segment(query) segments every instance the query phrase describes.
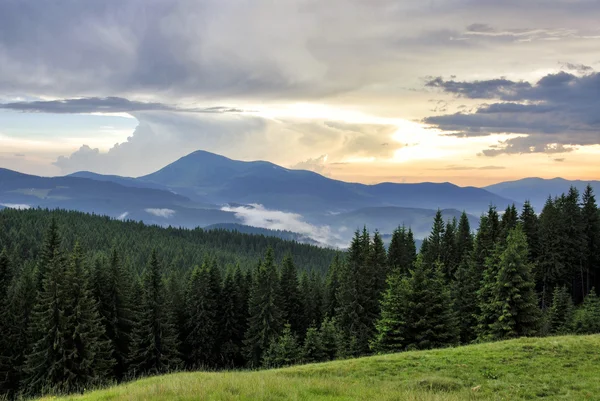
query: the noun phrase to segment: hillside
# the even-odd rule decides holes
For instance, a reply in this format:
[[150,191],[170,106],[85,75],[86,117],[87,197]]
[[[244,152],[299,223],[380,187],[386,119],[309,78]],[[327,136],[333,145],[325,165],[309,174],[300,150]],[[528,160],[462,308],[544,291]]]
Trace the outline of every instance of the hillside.
[[431,351],[417,351],[265,371],[213,373],[185,373],[155,377],[84,395],[61,398],[46,398],[45,401],[148,400],[344,400],[359,400],[376,399],[380,401],[390,400],[522,400],[540,398],[547,400],[599,400],[600,394],[600,335],[529,338]]
[[567,180],[562,178],[545,179],[539,178],[527,178],[519,180],[499,183],[485,187],[484,189],[497,195],[513,199],[523,200],[529,200],[536,210],[540,212],[549,196],[555,197],[567,191],[571,185],[575,187],[582,193],[587,185],[590,184],[596,193],[600,193],[600,181]]
[[279,260],[289,252],[299,266],[324,272],[328,267],[336,252],[334,250],[263,235],[253,235],[221,229],[210,230],[196,229],[164,228],[131,221],[123,221],[72,211],[50,211],[38,209],[21,210],[5,209],[0,212],[0,250],[5,246],[12,253],[24,259],[34,258],[39,254],[43,236],[52,218],[56,218],[63,240],[63,247],[71,250],[77,240],[85,250],[108,254],[112,248],[129,255],[129,262],[138,269],[146,265],[148,256],[154,248],[158,250],[166,265],[176,269],[188,270],[201,263],[207,255],[213,257],[223,266],[239,263],[243,267],[254,266],[268,248],[272,246]]

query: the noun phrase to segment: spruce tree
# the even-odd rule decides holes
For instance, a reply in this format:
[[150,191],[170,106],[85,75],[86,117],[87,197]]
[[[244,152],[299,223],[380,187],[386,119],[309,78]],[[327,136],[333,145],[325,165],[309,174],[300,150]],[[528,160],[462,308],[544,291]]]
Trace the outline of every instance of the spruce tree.
[[437,263],[431,268],[426,266],[418,257],[414,269],[408,283],[408,289],[406,293],[406,301],[405,305],[406,311],[404,318],[405,329],[400,336],[404,338],[404,348],[409,349],[424,349],[435,348],[457,344],[459,340],[459,333],[457,321],[454,313],[449,291],[446,286],[441,264]]
[[519,218],[523,231],[526,236],[528,245],[529,255],[529,262],[533,263],[537,262],[540,254],[539,225],[538,217],[529,201],[525,201],[522,212]]
[[592,287],[600,290],[600,211],[597,206],[595,196],[592,187],[588,184],[584,192],[582,199],[582,213],[585,241],[584,269],[585,275],[585,296],[589,293]]
[[548,318],[549,324],[550,334],[566,334],[570,332],[572,326],[573,314],[573,304],[571,296],[565,286],[554,288],[552,304],[549,310],[549,314]]
[[427,246],[421,252],[423,263],[431,267],[439,260],[441,261],[443,257],[443,239],[445,231],[445,224],[443,220],[441,209],[438,209],[435,215],[431,233],[427,239]]
[[460,260],[458,253],[456,241],[457,223],[455,218],[448,221],[442,238],[442,248],[441,261],[446,282],[452,281],[459,264]]
[[514,204],[513,204],[507,208],[502,216],[500,224],[500,242],[505,243],[507,239],[510,232],[517,226],[518,220],[518,213],[516,208]]
[[241,353],[245,328],[245,322],[248,314],[243,312],[241,304],[247,303],[242,298],[244,294],[240,284],[242,273],[239,266],[234,269],[230,268],[226,273],[221,293],[221,313],[219,319],[220,355],[222,365],[226,367],[234,367],[243,365],[243,359]]
[[61,238],[58,229],[58,224],[55,218],[53,216],[45,235],[40,257],[37,268],[37,283],[38,291],[43,291],[43,281],[49,266],[51,266],[56,256],[60,255]]
[[283,325],[282,320],[282,314],[279,305],[279,296],[280,296],[277,270],[274,260],[273,251],[270,247],[267,251],[264,262],[261,263],[258,270],[250,293],[248,327],[246,333],[244,342],[245,348],[245,354],[250,365],[255,367],[261,365],[264,353],[268,348],[273,340],[278,338]]
[[386,249],[378,231],[375,231],[370,249],[369,261],[371,273],[374,276],[372,297],[375,302],[370,303],[373,309],[372,313],[377,316],[379,316],[380,310],[380,303],[382,295],[386,288],[386,281],[388,273]]
[[324,354],[326,360],[334,360],[338,352],[340,340],[340,333],[338,327],[334,318],[325,318],[322,323],[319,329],[319,335],[321,344]]
[[471,230],[470,223],[466,212],[463,211],[459,220],[458,227],[456,233],[456,250],[458,265],[465,258],[470,256],[473,248],[473,236]]
[[5,326],[0,343],[3,351],[0,355],[0,388],[9,400],[13,398],[19,393],[20,384],[25,381],[26,374],[25,367],[26,355],[31,345],[31,330],[29,329],[32,312],[36,302],[37,278],[35,265],[27,262],[21,269],[15,280],[8,290],[6,307],[1,311]]
[[127,374],[130,352],[131,338],[134,322],[134,315],[133,311],[134,305],[140,308],[142,300],[141,293],[136,293],[130,284],[134,284],[137,280],[131,277],[123,267],[118,252],[113,249],[107,266],[100,261],[96,262],[92,278],[93,286],[92,290],[99,304],[99,311],[105,330],[105,334],[111,344],[112,358],[115,362],[112,376],[118,381],[123,380]]
[[186,355],[186,360],[188,367],[196,369],[200,367],[214,366],[217,361],[215,357],[217,345],[216,341],[219,334],[219,317],[217,305],[220,301],[219,296],[219,289],[211,276],[211,271],[210,262],[205,259],[203,265],[194,269],[190,279],[186,297],[187,303],[187,316],[188,320],[186,324],[187,332],[186,345],[185,349],[189,351],[189,355]]
[[388,272],[392,272],[396,271],[404,276],[408,276],[416,258],[416,248],[412,231],[409,227],[408,231],[404,225],[394,230],[391,242],[388,249]]
[[102,383],[109,378],[113,368],[114,361],[111,357],[110,342],[104,338],[104,328],[97,310],[98,306],[91,294],[86,271],[83,265],[82,255],[80,245],[76,243],[64,277],[65,282],[61,292],[64,303],[65,328],[63,333],[65,358],[64,371],[64,383],[62,387],[66,392],[77,392]]
[[339,253],[336,254],[327,273],[324,298],[324,312],[327,317],[334,317],[338,306],[337,299],[337,294],[339,287],[340,280],[339,275],[342,268],[342,261]]
[[[26,375],[23,386],[27,395],[38,395],[44,393],[61,393],[68,389],[65,386],[65,366],[66,360],[65,339],[66,327],[64,293],[65,261],[58,249],[54,249],[54,255],[44,254],[39,265],[43,270],[42,289],[38,295],[31,319],[30,334],[33,340],[31,351],[27,356],[25,369]],[[50,228],[54,229],[54,223]]]
[[308,329],[305,336],[304,342],[301,349],[301,358],[302,362],[306,363],[310,363],[319,362],[326,360],[326,356],[321,339],[321,335],[317,328],[313,326]]
[[534,276],[537,283],[537,290],[540,296],[542,310],[545,310],[551,303],[552,290],[556,287],[566,285],[569,290],[571,289],[571,283],[568,277],[566,264],[561,250],[562,234],[560,211],[557,206],[556,201],[549,197],[545,204],[539,219],[540,256],[536,268]]
[[290,324],[291,329],[295,334],[303,333],[303,308],[299,285],[297,270],[290,255],[289,254],[284,257],[282,263],[280,281],[280,306],[282,314],[282,321]]
[[172,323],[165,297],[165,290],[159,262],[155,251],[153,250],[143,280],[143,293],[140,302],[140,316],[133,331],[132,342],[132,360],[129,368],[131,376],[160,374],[176,370],[180,367],[181,363],[178,353],[179,345],[177,341],[177,335]]
[[579,334],[595,334],[600,333],[600,298],[597,296],[595,291],[591,291],[585,298],[583,304],[575,311],[573,326],[574,331]]
[[272,339],[263,357],[262,365],[269,368],[286,366],[290,366],[298,363],[302,356],[298,341],[289,324],[285,324],[284,328],[280,336]]
[[345,344],[349,348],[345,351],[345,355],[356,356],[369,352],[369,343],[374,333],[374,321],[376,317],[369,315],[371,300],[366,298],[371,294],[372,282],[372,277],[368,277],[368,266],[369,242],[364,240],[365,235],[357,231],[351,243],[346,262],[340,276],[340,285],[337,302],[339,306],[336,315],[336,321],[343,335]]
[[463,344],[468,344],[476,339],[477,315],[478,311],[477,302],[478,302],[477,293],[480,287],[480,276],[474,263],[469,257],[464,257],[461,262],[456,272],[454,280],[451,285],[451,289],[454,308],[458,322],[460,342]]
[[407,305],[409,298],[408,294],[409,288],[409,279],[405,277],[398,271],[393,273],[389,276],[387,290],[384,295],[381,306],[381,317],[376,324],[377,334],[372,346],[374,351],[383,353],[398,352],[404,350],[406,343],[405,335],[406,331]]
[[521,228],[517,227],[510,232],[507,239],[507,246],[500,256],[496,287],[495,288],[494,305],[498,314],[497,318],[491,326],[491,330],[495,338],[506,338],[535,335],[539,326],[540,313],[534,288],[534,284],[531,274],[531,266],[528,261],[528,253],[526,237]]

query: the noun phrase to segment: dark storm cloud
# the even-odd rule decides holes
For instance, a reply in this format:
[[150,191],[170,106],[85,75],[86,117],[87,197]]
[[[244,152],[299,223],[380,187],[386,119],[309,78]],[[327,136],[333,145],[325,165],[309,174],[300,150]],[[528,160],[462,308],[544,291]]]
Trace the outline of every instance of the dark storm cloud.
[[134,101],[118,97],[90,97],[86,98],[65,99],[46,101],[13,102],[11,103],[0,104],[0,109],[2,109],[25,112],[31,112],[65,114],[86,113],[110,113],[146,111],[174,111],[204,113],[217,113],[240,112],[244,111],[240,109],[219,106],[206,108],[183,108],[159,103]]
[[502,133],[525,134],[527,135],[510,139],[482,152],[485,156],[494,156],[504,153],[562,153],[570,151],[576,146],[600,144],[600,118],[598,114],[600,107],[600,73],[591,73],[584,75],[575,75],[564,71],[544,76],[535,83],[508,80],[503,78],[483,81],[466,82],[433,78],[426,83],[426,87],[435,88],[458,97],[473,99],[495,100],[495,102],[482,104],[472,113],[461,112],[425,118],[424,122],[451,135],[462,137],[483,136]]

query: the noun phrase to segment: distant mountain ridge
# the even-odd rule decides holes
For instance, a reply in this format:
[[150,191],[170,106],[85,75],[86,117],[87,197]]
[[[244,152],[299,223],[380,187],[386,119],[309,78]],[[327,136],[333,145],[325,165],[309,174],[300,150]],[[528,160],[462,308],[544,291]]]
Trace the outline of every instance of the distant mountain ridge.
[[559,177],[551,179],[547,179],[533,177],[512,181],[504,182],[484,187],[484,189],[501,196],[514,199],[529,200],[537,211],[541,211],[548,197],[553,197],[558,196],[568,191],[571,186],[576,187],[581,193],[589,183],[594,190],[595,194],[600,195],[600,181],[572,180],[568,180]]
[[[289,169],[264,161],[240,161],[203,151],[196,151],[151,174],[137,178],[106,175],[83,171],[62,177],[38,177],[0,168],[0,207],[36,207],[69,209],[107,215],[119,219],[137,220],[164,226],[207,227],[256,231],[265,230],[264,235],[282,236],[271,231],[270,227],[283,228],[302,240],[320,242],[333,238],[335,244],[347,242],[355,229],[365,226],[389,235],[399,224],[412,227],[416,238],[423,238],[428,234],[435,211],[439,208],[446,219],[457,218],[463,210],[468,211],[473,230],[477,228],[479,215],[494,204],[500,211],[514,202],[519,209],[525,199],[531,199],[538,212],[549,194],[556,195],[566,191],[573,183],[581,189],[586,185],[585,181],[529,179],[496,184],[484,188],[462,187],[449,183],[417,183],[413,184],[383,183],[371,185],[338,181],[310,171]],[[598,182],[593,182],[596,193],[600,193]],[[271,219],[278,219],[275,225]]]

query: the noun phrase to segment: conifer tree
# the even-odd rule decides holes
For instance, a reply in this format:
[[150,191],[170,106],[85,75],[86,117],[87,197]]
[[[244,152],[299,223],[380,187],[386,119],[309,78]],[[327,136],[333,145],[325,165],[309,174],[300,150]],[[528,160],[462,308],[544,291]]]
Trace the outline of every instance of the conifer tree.
[[[65,261],[58,249],[54,249],[54,256],[45,254],[41,257],[43,261],[39,266],[43,268],[42,290],[39,292],[31,319],[30,334],[33,340],[33,345],[31,351],[27,356],[25,371],[26,375],[23,385],[27,395],[37,395],[43,393],[64,392],[66,355],[65,350],[65,336],[66,331],[64,292]],[[55,229],[55,223],[51,226],[51,230]]]
[[105,266],[98,260],[93,275],[93,292],[99,304],[99,310],[105,330],[105,334],[111,344],[112,358],[115,362],[112,376],[118,381],[123,380],[127,374],[130,350],[131,336],[133,325],[133,305],[141,306],[141,294],[137,294],[129,284],[135,282],[124,269],[117,251],[113,249],[106,272],[104,270]]
[[321,339],[321,335],[317,328],[313,326],[308,329],[305,336],[304,342],[301,349],[301,358],[304,363],[309,363],[320,362],[326,360],[326,356]]
[[299,285],[298,277],[296,268],[290,255],[289,254],[284,257],[282,262],[280,282],[280,306],[282,314],[282,321],[290,324],[292,332],[297,334],[303,332],[303,308]]
[[453,309],[449,291],[446,286],[441,264],[437,262],[433,268],[429,268],[418,258],[408,284],[405,320],[405,329],[403,335],[406,349],[426,349],[458,344],[459,334],[457,322]]
[[600,290],[600,211],[597,206],[595,196],[592,187],[588,184],[584,192],[582,199],[582,213],[585,242],[584,270],[585,274],[585,296],[589,293],[592,287]]
[[473,236],[471,230],[470,223],[466,212],[463,211],[459,220],[458,227],[456,233],[456,250],[458,265],[465,258],[470,256],[473,248]]
[[388,285],[381,304],[381,317],[376,324],[377,334],[372,346],[374,351],[383,353],[398,352],[404,350],[406,343],[405,335],[407,328],[406,324],[407,312],[407,303],[409,299],[408,293],[409,289],[409,279],[405,277],[399,272],[394,272],[388,278]]
[[519,218],[522,228],[527,240],[529,253],[529,262],[533,263],[537,262],[540,254],[539,231],[539,224],[538,217],[529,201],[525,201],[522,212]]
[[239,265],[234,269],[228,269],[223,284],[220,301],[221,305],[221,314],[219,320],[219,336],[221,339],[220,352],[220,356],[222,363],[225,367],[234,367],[243,365],[243,359],[241,354],[245,324],[247,317],[247,313],[244,313],[240,304],[245,303],[244,299],[240,299],[244,296],[240,283],[242,274]]
[[37,283],[38,291],[43,291],[43,282],[46,272],[53,262],[55,257],[60,256],[60,250],[61,240],[56,219],[52,217],[50,224],[45,234],[41,254],[37,268]]
[[563,257],[565,270],[564,272],[562,285],[570,282],[573,296],[575,303],[580,303],[583,299],[586,292],[586,287],[585,283],[586,275],[584,270],[585,262],[585,248],[586,242],[584,222],[581,209],[579,205],[579,192],[575,187],[571,187],[566,195],[562,195],[558,201],[558,205],[560,212],[560,220],[561,234],[560,247]]
[[458,254],[456,240],[457,222],[455,218],[447,222],[442,239],[442,248],[441,261],[446,282],[450,282],[452,280],[460,262]]
[[77,242],[65,273],[62,295],[64,302],[65,327],[63,332],[65,357],[64,372],[64,383],[62,387],[66,392],[77,392],[102,383],[110,377],[114,362],[111,357],[110,342],[104,338],[104,328],[97,310],[98,306],[91,294],[86,271],[83,266],[82,254],[80,246]]
[[496,338],[505,338],[534,335],[538,330],[540,314],[534,289],[534,284],[531,274],[531,266],[528,261],[528,252],[526,238],[521,228],[517,227],[509,233],[506,249],[501,254],[498,262],[499,266],[497,278],[497,284],[495,288],[494,305],[498,315],[491,327],[491,331]]
[[386,288],[386,281],[388,273],[387,262],[387,255],[383,241],[378,231],[375,231],[372,241],[370,249],[369,261],[371,273],[374,277],[373,286],[373,292],[372,297],[375,302],[372,302],[373,314],[379,316],[380,310],[380,302],[382,295]]
[[301,349],[299,346],[297,338],[291,330],[291,326],[286,323],[280,336],[272,339],[263,357],[262,365],[266,367],[275,367],[290,366],[298,363],[301,358]]
[[504,244],[510,232],[517,226],[518,220],[518,213],[516,208],[514,204],[507,207],[507,208],[502,216],[500,224],[500,241]]
[[211,262],[205,260],[201,267],[196,267],[192,273],[189,284],[186,297],[187,303],[187,314],[188,320],[186,324],[187,328],[186,349],[190,351],[186,357],[188,366],[192,368],[198,368],[204,366],[213,366],[216,362],[215,357],[217,344],[216,340],[219,333],[219,316],[217,308],[217,304],[219,301],[219,289],[211,276]]
[[550,334],[566,334],[571,331],[573,316],[573,302],[566,286],[554,288],[552,304],[549,310],[549,317],[548,317],[550,329]]
[[551,303],[551,292],[554,287],[566,285],[570,291],[572,283],[567,278],[567,270],[564,258],[561,252],[562,231],[560,219],[560,211],[556,204],[556,201],[549,197],[545,204],[539,220],[540,255],[534,275],[537,285],[537,291],[539,291],[542,310],[545,310]]
[[325,285],[324,304],[324,312],[327,317],[334,317],[338,306],[337,299],[337,291],[338,293],[340,279],[339,274],[342,269],[342,261],[339,253],[337,253],[334,258],[328,271]]
[[477,315],[478,311],[477,304],[478,300],[477,295],[480,285],[479,275],[473,261],[469,257],[465,256],[462,260],[457,270],[451,289],[454,308],[458,322],[460,342],[463,344],[468,344],[476,339]]
[[149,263],[143,279],[143,292],[140,307],[141,314],[133,330],[132,343],[132,360],[129,368],[131,376],[160,374],[176,370],[180,367],[181,363],[178,353],[179,346],[176,333],[171,321],[172,317],[169,312],[164,292],[164,284],[160,270],[160,266],[155,250],[150,257]]
[[445,231],[445,224],[443,220],[441,209],[438,209],[435,215],[431,233],[427,239],[427,246],[421,251],[423,263],[431,267],[439,260],[441,261],[443,256],[443,239]]
[[340,339],[340,334],[336,322],[334,318],[325,318],[322,323],[319,329],[319,336],[321,344],[324,354],[325,360],[334,360],[338,352],[339,345]]
[[394,271],[400,272],[401,275],[408,276],[416,258],[416,248],[412,231],[409,227],[407,230],[405,226],[401,226],[394,231],[391,242],[388,249],[388,270],[390,273]]
[[374,321],[376,317],[368,314],[371,310],[368,297],[371,293],[371,283],[372,277],[368,277],[368,266],[369,242],[364,240],[365,235],[357,231],[352,241],[344,268],[341,274],[340,285],[337,302],[339,306],[336,315],[337,323],[344,337],[348,349],[345,353],[350,356],[363,354],[369,352],[369,344],[374,332]]
[[267,251],[264,262],[259,266],[250,295],[249,308],[248,328],[246,332],[244,343],[245,347],[245,354],[251,366],[260,366],[264,353],[270,345],[273,340],[278,338],[283,326],[281,312],[279,305],[279,287],[277,269],[274,262],[273,250],[270,247]]
[[591,291],[585,298],[583,304],[575,311],[573,327],[575,332],[579,334],[593,334],[600,333],[600,298],[597,296],[595,291]]

